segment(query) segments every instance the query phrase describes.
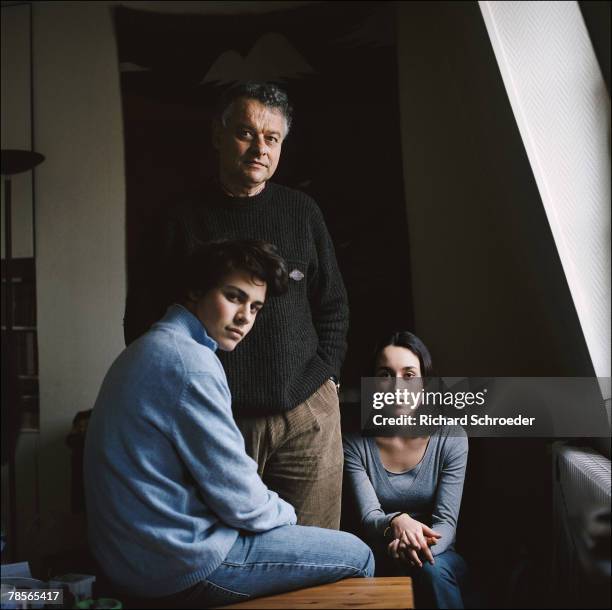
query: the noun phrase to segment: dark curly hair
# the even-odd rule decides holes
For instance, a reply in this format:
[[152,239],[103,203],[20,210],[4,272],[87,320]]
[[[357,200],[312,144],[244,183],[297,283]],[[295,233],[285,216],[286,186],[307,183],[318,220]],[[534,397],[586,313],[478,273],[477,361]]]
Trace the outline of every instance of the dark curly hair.
[[179,292],[180,301],[187,299],[190,292],[198,292],[203,294],[221,284],[224,277],[236,270],[244,271],[260,281],[267,282],[267,296],[280,296],[286,292],[288,285],[288,275],[286,262],[279,254],[275,246],[268,242],[257,240],[221,240],[207,243],[198,248],[188,259],[181,277]]
[[215,117],[225,128],[227,124],[227,119],[234,103],[237,99],[242,98],[255,99],[267,107],[280,111],[285,118],[286,126],[285,138],[291,127],[293,111],[286,93],[274,83],[249,81],[235,85],[226,90],[221,96],[217,105]]

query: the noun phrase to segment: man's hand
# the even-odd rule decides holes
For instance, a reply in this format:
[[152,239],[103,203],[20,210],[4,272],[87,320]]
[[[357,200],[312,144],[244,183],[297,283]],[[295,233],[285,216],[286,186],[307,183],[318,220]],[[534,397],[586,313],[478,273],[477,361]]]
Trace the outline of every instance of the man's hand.
[[[393,557],[403,560],[419,567],[422,567],[422,562],[419,556],[419,552],[428,561],[433,565],[435,563],[431,552],[429,548],[441,535],[422,523],[405,514],[401,514],[392,520],[391,527],[394,540],[389,546],[389,554]],[[391,544],[397,541],[397,545],[391,551]]]

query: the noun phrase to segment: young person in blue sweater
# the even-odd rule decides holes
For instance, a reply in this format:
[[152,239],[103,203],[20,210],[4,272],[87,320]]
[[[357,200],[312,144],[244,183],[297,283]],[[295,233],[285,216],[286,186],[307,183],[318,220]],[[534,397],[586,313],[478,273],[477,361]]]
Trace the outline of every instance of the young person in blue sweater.
[[[417,608],[463,608],[461,588],[467,573],[466,563],[454,549],[454,544],[468,455],[468,442],[464,431],[459,427],[452,428],[447,426],[438,429],[430,436],[412,437],[394,436],[370,437],[349,434],[344,438],[345,470],[351,494],[358,508],[363,536],[375,552],[378,575],[408,574],[413,578]],[[396,379],[408,379],[432,376],[432,359],[425,344],[412,333],[404,331],[395,333],[381,342],[375,353],[375,376]]]
[[257,473],[257,465],[245,452],[244,440],[232,417],[231,399],[224,371],[214,351],[231,351],[246,338],[258,315],[266,316],[265,298],[282,294],[287,288],[287,268],[271,244],[247,240],[216,242],[198,249],[180,273],[181,295],[157,324],[120,354],[105,377],[88,427],[84,462],[89,535],[92,552],[111,583],[127,595],[150,598],[152,604],[168,607],[199,607],[224,604],[352,577],[373,575],[373,557],[368,547],[355,537],[343,532],[296,525],[295,509],[264,485]]

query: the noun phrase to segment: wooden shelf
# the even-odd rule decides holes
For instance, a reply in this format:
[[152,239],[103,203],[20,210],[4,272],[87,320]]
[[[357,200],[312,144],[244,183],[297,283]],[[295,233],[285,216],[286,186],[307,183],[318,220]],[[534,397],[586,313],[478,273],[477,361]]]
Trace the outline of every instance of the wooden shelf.
[[7,341],[6,315],[7,307],[11,306],[13,314],[13,326],[11,330],[10,351],[2,365],[9,368],[9,374],[15,375],[13,381],[16,386],[15,397],[21,411],[22,430],[34,430],[39,421],[38,362],[35,266],[35,258],[14,258],[11,265],[12,304],[7,303],[6,260],[1,261],[2,281],[1,286],[2,310],[1,329],[3,348],[3,355],[9,351],[4,341]]

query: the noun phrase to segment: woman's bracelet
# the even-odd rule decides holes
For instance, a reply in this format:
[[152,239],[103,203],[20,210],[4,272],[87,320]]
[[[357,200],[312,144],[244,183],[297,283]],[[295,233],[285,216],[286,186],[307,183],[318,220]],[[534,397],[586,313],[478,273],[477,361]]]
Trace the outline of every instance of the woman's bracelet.
[[395,519],[401,515],[405,515],[410,516],[405,513],[406,512],[401,512],[395,515],[389,520],[388,525],[384,531],[383,536],[383,538],[387,539],[387,535],[391,530],[391,525],[394,519]]

